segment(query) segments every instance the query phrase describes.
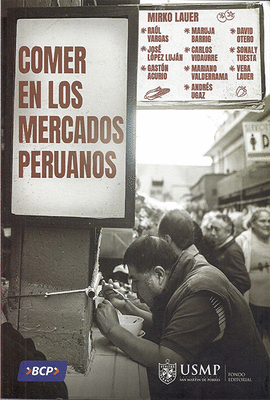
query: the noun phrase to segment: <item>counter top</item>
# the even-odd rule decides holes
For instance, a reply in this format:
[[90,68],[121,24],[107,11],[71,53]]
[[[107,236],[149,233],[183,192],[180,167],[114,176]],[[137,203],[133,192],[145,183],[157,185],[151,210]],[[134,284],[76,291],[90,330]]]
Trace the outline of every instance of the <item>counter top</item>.
[[146,368],[132,360],[119,349],[110,342],[102,335],[97,327],[92,326],[92,339],[93,345],[90,364],[87,372],[83,374],[68,371],[66,377],[65,381],[67,385],[69,394],[69,399],[95,399],[112,400],[116,399],[129,400],[136,399],[149,400],[150,398]]

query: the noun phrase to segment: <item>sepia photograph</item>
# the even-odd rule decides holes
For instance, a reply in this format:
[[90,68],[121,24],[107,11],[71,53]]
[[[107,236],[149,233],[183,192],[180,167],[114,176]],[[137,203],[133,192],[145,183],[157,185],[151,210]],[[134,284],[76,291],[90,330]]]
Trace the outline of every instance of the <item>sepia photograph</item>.
[[270,33],[270,1],[196,0],[1,0],[1,365],[0,399],[149,400],[270,400]]

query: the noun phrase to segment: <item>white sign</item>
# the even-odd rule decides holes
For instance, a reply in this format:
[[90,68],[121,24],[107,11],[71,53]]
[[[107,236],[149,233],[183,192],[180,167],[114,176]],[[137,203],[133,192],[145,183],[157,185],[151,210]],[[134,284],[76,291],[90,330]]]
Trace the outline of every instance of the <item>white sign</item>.
[[126,128],[128,21],[123,18],[49,18],[47,19],[19,19],[17,23],[13,147],[12,213],[19,215],[81,217],[98,218],[123,218],[125,214],[126,178]]
[[270,121],[266,122],[247,122],[243,123],[243,129],[245,142],[246,154],[248,159],[255,161],[263,161],[270,162]]
[[138,101],[140,106],[156,106],[163,104],[174,106],[182,102],[192,105],[222,103],[228,105],[231,101],[236,107],[242,102],[261,102],[263,97],[260,24],[260,8],[224,8],[204,6],[204,8],[188,9],[184,7],[140,10],[139,17],[138,82]]

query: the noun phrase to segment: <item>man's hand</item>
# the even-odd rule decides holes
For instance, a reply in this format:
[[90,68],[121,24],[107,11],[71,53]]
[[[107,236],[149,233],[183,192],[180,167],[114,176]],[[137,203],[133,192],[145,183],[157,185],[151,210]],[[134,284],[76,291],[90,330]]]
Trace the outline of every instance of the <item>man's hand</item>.
[[118,310],[123,314],[135,315],[144,318],[144,322],[143,329],[147,330],[152,329],[153,323],[152,314],[148,308],[142,307],[138,307],[134,301],[129,299],[124,295],[119,294],[114,290],[115,286],[112,280],[109,279],[108,283],[102,282],[102,292],[104,297]]
[[126,301],[125,295],[123,294],[117,293],[115,290],[119,291],[119,289],[115,287],[114,283],[110,278],[107,284],[104,280],[102,283],[102,292],[106,300],[107,299],[116,308],[120,311],[124,313],[125,313]]
[[107,337],[112,327],[119,325],[119,322],[116,310],[115,309],[111,302],[107,300],[104,300],[103,303],[99,304],[96,310],[96,319],[97,325],[103,335]]

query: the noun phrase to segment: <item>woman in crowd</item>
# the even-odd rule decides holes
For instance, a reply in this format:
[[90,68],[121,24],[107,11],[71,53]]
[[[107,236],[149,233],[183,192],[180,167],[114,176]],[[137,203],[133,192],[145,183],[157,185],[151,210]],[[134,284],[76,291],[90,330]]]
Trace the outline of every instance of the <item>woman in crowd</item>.
[[250,275],[251,287],[248,293],[250,306],[253,316],[261,337],[263,337],[264,330],[270,337],[270,210],[266,208],[259,208],[254,211],[248,224],[249,229],[243,232],[235,239],[242,249],[244,254],[246,267]]

